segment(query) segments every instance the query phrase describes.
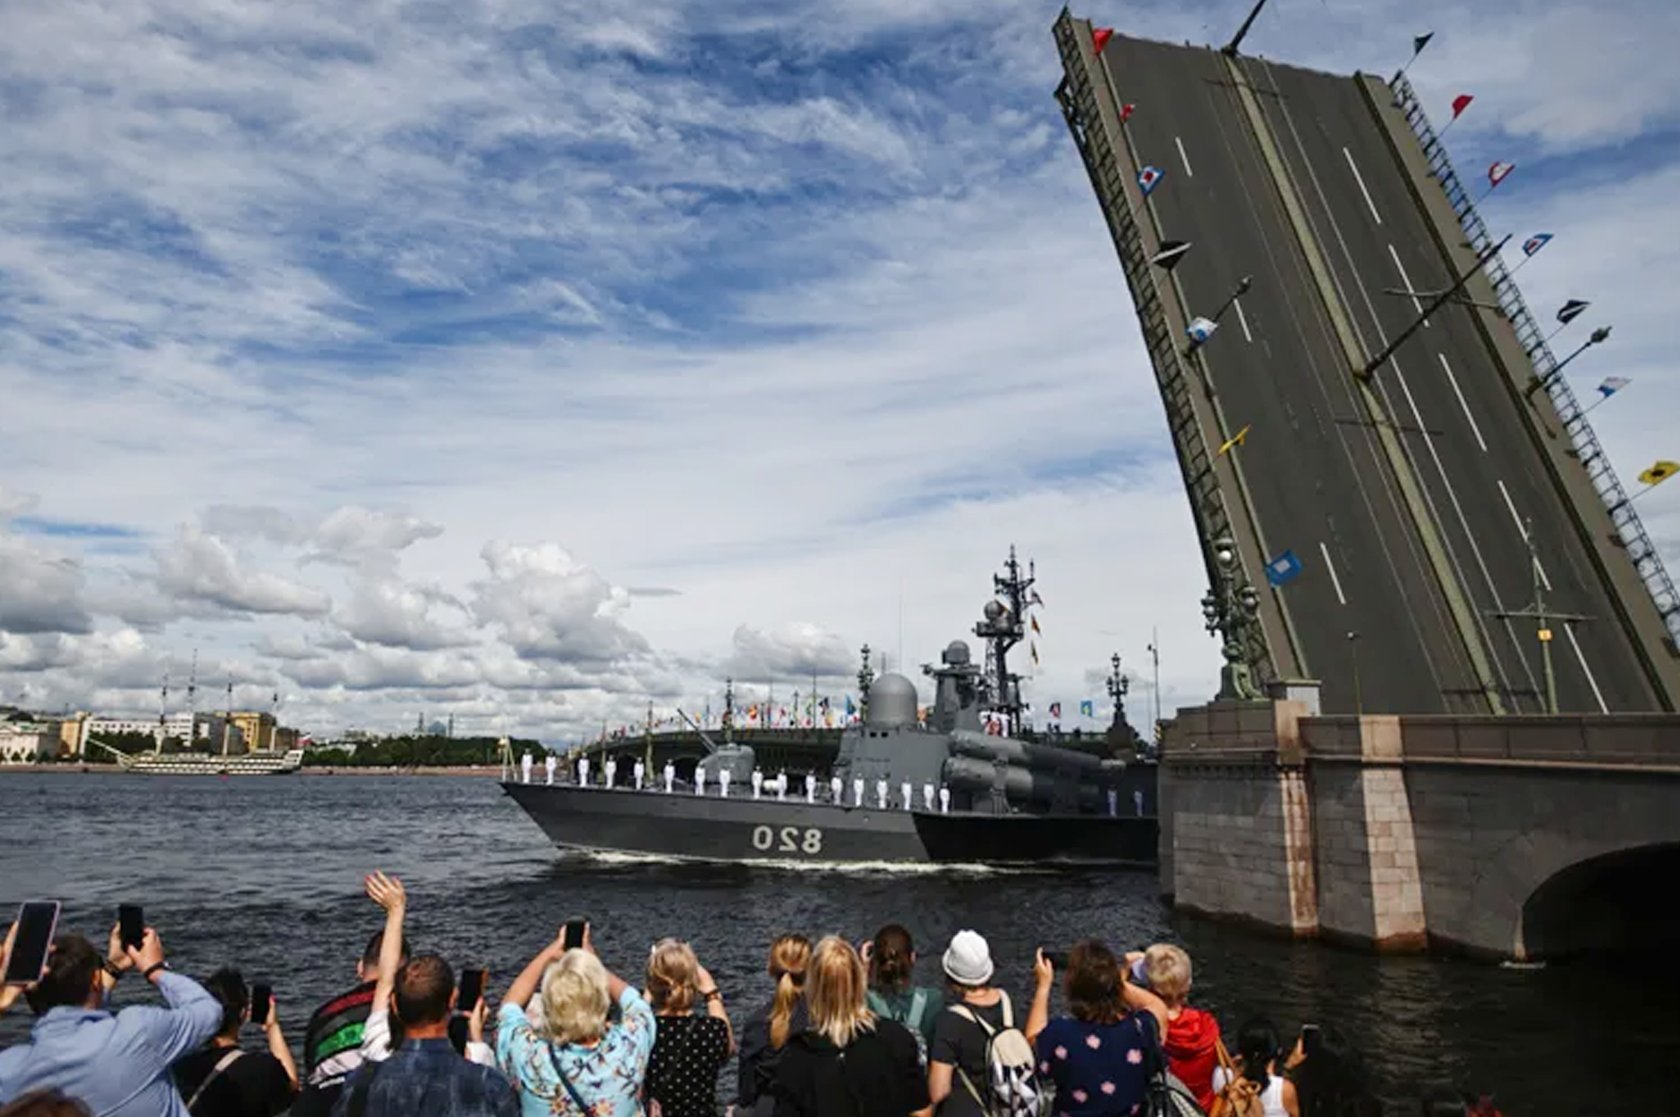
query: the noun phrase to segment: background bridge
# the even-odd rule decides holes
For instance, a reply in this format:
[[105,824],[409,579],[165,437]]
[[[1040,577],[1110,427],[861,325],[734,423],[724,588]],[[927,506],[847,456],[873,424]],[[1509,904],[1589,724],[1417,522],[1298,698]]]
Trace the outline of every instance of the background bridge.
[[[1261,679],[1320,678],[1325,713],[1544,713],[1551,690],[1562,712],[1674,711],[1680,703],[1680,600],[1521,297],[1496,257],[1364,377],[1357,373],[1415,324],[1428,298],[1396,292],[1444,291],[1492,250],[1486,230],[1405,81],[1331,75],[1215,51],[1107,35],[1099,52],[1090,23],[1064,12],[1054,28],[1066,76],[1056,94],[1092,181],[1126,273],[1213,579],[1215,540],[1234,540],[1239,577],[1260,590],[1256,620],[1236,630],[1243,659]],[[1508,615],[1528,608],[1541,593],[1548,611],[1591,619],[1549,625],[1556,686],[1547,686],[1539,621]],[[1303,571],[1282,587],[1267,585],[1266,564],[1290,550]],[[1218,318],[1218,335],[1194,346],[1186,333],[1193,318]],[[1149,262],[1172,239],[1192,244],[1171,270]],[[1162,173],[1152,192],[1138,183],[1146,166]]]

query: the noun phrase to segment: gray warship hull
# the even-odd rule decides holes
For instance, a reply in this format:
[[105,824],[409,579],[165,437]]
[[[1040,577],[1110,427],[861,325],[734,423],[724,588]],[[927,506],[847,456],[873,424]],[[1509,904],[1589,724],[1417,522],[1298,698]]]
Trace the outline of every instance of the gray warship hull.
[[682,790],[672,792],[504,782],[502,786],[558,847],[711,861],[834,864],[978,864],[1011,866],[1090,865],[1154,866],[1157,858],[1157,825],[1154,817],[1115,817],[1091,814],[950,812],[854,807],[795,799],[701,796]]

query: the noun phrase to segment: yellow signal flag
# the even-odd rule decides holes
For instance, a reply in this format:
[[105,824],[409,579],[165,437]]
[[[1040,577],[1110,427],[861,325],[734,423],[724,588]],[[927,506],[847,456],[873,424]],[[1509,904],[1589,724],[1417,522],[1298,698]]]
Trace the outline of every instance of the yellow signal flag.
[[1659,484],[1680,472],[1680,463],[1666,460],[1659,460],[1639,475],[1638,479],[1644,484],[1651,486]]
[[1220,446],[1216,456],[1222,456],[1235,447],[1243,445],[1253,424],[1248,424]]

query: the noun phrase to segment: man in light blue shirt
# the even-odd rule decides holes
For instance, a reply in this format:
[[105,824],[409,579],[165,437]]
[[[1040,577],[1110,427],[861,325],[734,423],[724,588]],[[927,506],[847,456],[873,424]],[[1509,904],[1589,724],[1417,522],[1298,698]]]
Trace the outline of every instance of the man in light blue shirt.
[[[209,1039],[219,1029],[222,1006],[194,980],[169,972],[156,931],[147,928],[140,948],[124,947],[114,928],[108,956],[103,961],[89,941],[80,935],[59,936],[45,976],[25,993],[38,1018],[28,1041],[0,1052],[0,1104],[33,1090],[56,1088],[103,1117],[189,1117],[170,1075],[171,1064]],[[157,987],[168,1007],[132,1006],[115,1015],[103,1008],[107,994],[119,977],[134,968]]]

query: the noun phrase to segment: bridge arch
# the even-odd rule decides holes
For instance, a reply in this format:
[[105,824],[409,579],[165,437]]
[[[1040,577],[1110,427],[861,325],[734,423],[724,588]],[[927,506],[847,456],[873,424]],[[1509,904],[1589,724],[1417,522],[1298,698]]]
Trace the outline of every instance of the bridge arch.
[[1672,948],[1680,939],[1680,903],[1672,890],[1680,877],[1680,841],[1621,849],[1580,860],[1552,874],[1531,892],[1521,908],[1518,940],[1522,957],[1535,960],[1564,958],[1588,953],[1641,952]]

